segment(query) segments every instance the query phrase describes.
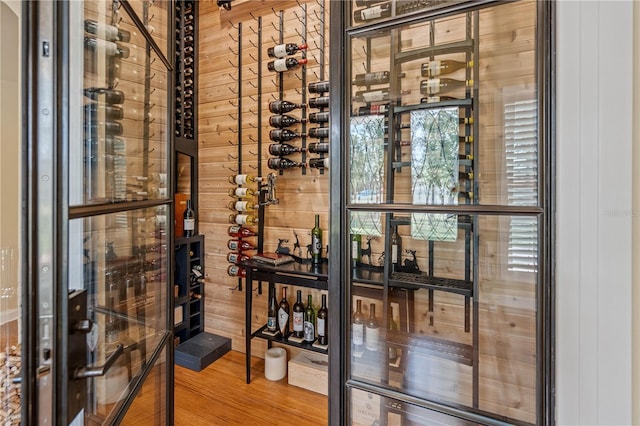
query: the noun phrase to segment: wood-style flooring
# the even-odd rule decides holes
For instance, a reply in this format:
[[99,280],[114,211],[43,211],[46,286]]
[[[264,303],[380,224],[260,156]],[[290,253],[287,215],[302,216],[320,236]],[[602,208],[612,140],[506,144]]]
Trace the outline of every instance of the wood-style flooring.
[[245,374],[245,354],[234,351],[230,351],[201,372],[197,372],[177,366],[175,367],[174,406],[175,426],[220,425],[247,425],[251,426],[284,425],[326,425],[328,414],[328,400],[326,396],[287,384],[287,377],[275,383],[264,378],[264,359],[252,358],[252,382],[246,385]]

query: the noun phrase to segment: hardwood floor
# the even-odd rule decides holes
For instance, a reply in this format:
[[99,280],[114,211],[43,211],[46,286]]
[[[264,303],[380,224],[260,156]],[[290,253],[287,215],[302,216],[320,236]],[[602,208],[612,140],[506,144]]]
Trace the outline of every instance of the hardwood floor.
[[253,426],[282,425],[326,425],[328,414],[328,400],[326,396],[297,387],[288,385],[286,377],[275,383],[264,378],[264,359],[252,358],[252,384],[245,384],[245,354],[235,351],[230,351],[201,372],[197,372],[177,366],[175,368],[175,397],[174,410],[175,426],[218,425],[249,425]]

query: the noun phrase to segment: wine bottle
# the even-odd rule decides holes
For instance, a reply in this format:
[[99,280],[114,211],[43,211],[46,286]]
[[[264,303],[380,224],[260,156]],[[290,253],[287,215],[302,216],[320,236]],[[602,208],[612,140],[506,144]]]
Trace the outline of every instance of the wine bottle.
[[379,326],[378,321],[375,316],[375,304],[371,302],[369,312],[370,314],[368,320],[366,321],[365,334],[366,348],[370,351],[375,352],[379,350]]
[[84,91],[84,95],[89,98],[93,100],[104,102],[108,104],[123,104],[125,99],[123,91],[111,89],[101,88],[85,88]]
[[329,122],[329,116],[330,118],[329,112],[315,112],[310,114],[309,113],[308,120],[310,123],[324,123]]
[[255,246],[252,244],[246,241],[240,240],[229,240],[228,239],[227,246],[230,250],[239,251],[244,251],[255,250]]
[[360,116],[367,115],[376,115],[385,114],[389,111],[388,106],[388,104],[380,104],[378,105],[372,105],[364,107],[360,107],[357,111],[356,115]]
[[458,139],[460,143],[473,143],[474,139],[473,136],[459,136]]
[[312,263],[317,265],[321,263],[322,259],[322,247],[323,243],[322,240],[323,236],[323,232],[320,226],[320,219],[319,214],[315,214],[315,226],[311,229],[312,245],[311,255],[312,257]]
[[399,269],[398,266],[401,266],[402,258],[401,260],[402,246],[402,241],[400,236],[397,231],[397,226],[393,227],[393,232],[391,236],[391,257],[392,271],[396,271]]
[[84,27],[86,32],[92,34],[109,41],[116,41],[129,42],[131,37],[131,32],[127,31],[108,24],[100,23],[94,20],[88,19],[84,23]]
[[235,265],[229,265],[227,269],[227,272],[229,276],[238,277],[246,277],[246,270],[243,268],[239,266],[234,264]]
[[[390,304],[388,307],[388,329],[392,332],[398,331],[398,327],[397,323],[393,320],[393,309]],[[389,363],[393,364],[397,361],[398,353],[398,349],[388,344]]]
[[287,58],[285,59],[276,59],[275,61],[271,61],[267,63],[267,70],[274,72],[282,72],[290,70],[305,64],[309,61],[305,59]]
[[228,181],[235,184],[240,185],[245,185],[248,183],[261,182],[263,178],[259,177],[255,177],[251,175],[245,174],[240,174],[236,175],[233,175],[229,176]]
[[285,143],[278,143],[274,144],[270,144],[268,148],[269,153],[272,155],[284,156],[292,154],[297,152],[301,152],[304,150],[301,148],[295,147],[289,144]]
[[309,166],[310,168],[321,169],[329,169],[329,159],[330,158],[327,157],[323,158],[311,158],[307,161],[309,161]]
[[195,213],[192,207],[192,203],[190,199],[186,202],[186,208],[183,214],[183,233],[184,237],[190,237],[194,235],[195,229]]
[[295,109],[304,107],[304,105],[290,102],[283,100],[278,101],[273,101],[269,103],[269,111],[274,114],[284,114],[294,110]]
[[329,105],[329,96],[319,96],[321,97],[309,98],[308,103],[309,107],[315,108],[319,108],[328,107]]
[[100,115],[104,116],[105,119],[110,120],[118,120],[122,119],[124,115],[123,110],[121,107],[102,104],[103,103],[91,103],[85,105],[85,115],[87,120],[91,120],[93,116],[94,117]]
[[351,239],[351,253],[352,267],[356,267],[360,264],[361,260],[361,234],[352,234]]
[[283,114],[285,115],[274,115],[269,117],[269,126],[279,128],[284,128],[289,127],[302,122],[302,120],[296,117],[289,115]]
[[85,47],[95,52],[104,52],[106,55],[119,58],[128,58],[130,53],[129,48],[121,46],[114,42],[109,41],[90,37],[84,37],[84,43]]
[[466,61],[444,60],[435,60],[421,64],[421,76],[424,77],[431,78],[439,76],[439,75],[448,74],[467,67],[473,67],[473,61],[465,62]]
[[229,223],[235,223],[241,225],[252,225],[257,224],[258,220],[255,216],[248,214],[233,214],[229,215]]
[[289,333],[289,312],[290,314],[289,304],[286,297],[286,286],[282,288],[282,298],[279,304],[278,313],[278,327],[281,334],[283,338],[287,337]]
[[307,151],[310,153],[328,153],[329,151],[329,143],[327,142],[312,142],[314,143],[310,143],[307,147]]
[[356,299],[356,310],[352,318],[352,340],[354,352],[364,352],[364,341],[365,337],[364,332],[366,318],[362,312],[362,303],[361,299]]
[[296,138],[299,138],[303,136],[303,134],[292,131],[288,129],[274,129],[269,131],[269,137],[272,141],[277,142],[283,142],[292,140]]
[[360,23],[377,19],[382,18],[386,18],[391,16],[391,3],[389,2],[383,4],[364,9],[355,10],[353,15],[355,23]]
[[357,91],[355,95],[355,100],[369,103],[370,102],[381,102],[389,100],[390,92],[388,88],[379,89],[370,91]]
[[235,253],[231,252],[227,254],[227,262],[237,264],[250,259],[251,258],[247,255],[242,253]]
[[277,317],[278,305],[275,294],[275,287],[269,287],[269,299],[267,317],[267,331],[274,333],[278,330],[277,321]]
[[390,75],[389,71],[382,71],[378,72],[374,72],[361,74],[357,74],[354,79],[352,83],[358,86],[365,86],[379,84],[385,84],[389,83],[390,79]]
[[244,238],[258,235],[253,231],[247,228],[243,227],[239,225],[231,225],[228,229],[228,235],[232,237],[239,238]]
[[319,81],[317,82],[309,83],[307,88],[309,93],[322,93],[329,92],[329,85],[330,87],[329,81]]
[[267,53],[268,57],[275,58],[284,58],[288,55],[293,55],[299,51],[307,49],[307,44],[303,44],[299,45],[292,43],[288,43],[284,44],[280,44],[267,49]]
[[240,187],[233,189],[229,189],[228,192],[229,196],[237,198],[249,198],[254,196],[255,195],[255,191],[253,189],[245,187]]
[[254,203],[250,201],[240,200],[236,201],[230,201],[227,205],[228,209],[235,210],[241,212],[252,211],[256,209],[256,207]]
[[269,169],[276,170],[283,170],[295,167],[303,167],[306,163],[292,161],[286,158],[269,158],[267,165]]
[[318,138],[328,138],[329,136],[329,130],[331,130],[327,127],[315,127],[308,129],[308,135],[309,137]]
[[301,290],[297,290],[296,295],[296,301],[293,306],[293,334],[295,337],[302,338],[304,337],[304,306],[301,299]]
[[435,79],[423,80],[421,81],[420,86],[421,93],[425,95],[431,95],[439,93],[458,89],[473,86],[473,80],[469,80],[465,81],[461,80],[457,80],[449,78],[433,78]]
[[308,302],[305,310],[304,317],[304,340],[312,344],[315,339],[315,311],[312,304],[312,296],[310,293],[308,296]]
[[107,135],[114,136],[119,136],[123,134],[123,127],[120,122],[110,121],[100,121],[92,120],[84,122],[85,128],[85,132],[86,136],[92,137],[97,134],[103,132]]
[[317,322],[316,320],[317,327],[318,343],[322,345],[328,345],[328,310],[326,304],[326,294],[322,294],[322,303],[321,307],[318,311],[317,316]]

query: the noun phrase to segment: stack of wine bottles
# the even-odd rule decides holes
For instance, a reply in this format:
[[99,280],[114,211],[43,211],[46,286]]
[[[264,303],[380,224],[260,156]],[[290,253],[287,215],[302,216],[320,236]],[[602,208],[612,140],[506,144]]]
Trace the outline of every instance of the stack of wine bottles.
[[288,157],[294,154],[303,152],[303,148],[294,146],[290,142],[300,138],[306,138],[307,135],[294,131],[291,128],[301,123],[305,120],[289,114],[296,109],[303,109],[304,105],[294,103],[284,100],[274,101],[269,104],[269,109],[272,114],[269,119],[269,123],[272,128],[269,133],[269,137],[272,142],[268,148],[269,154],[277,157],[268,159],[267,165],[270,169],[277,170],[284,170],[296,167],[304,167],[306,163],[294,161]]
[[195,119],[195,101],[194,97],[195,81],[195,12],[195,1],[191,0],[176,1],[176,47],[175,70],[176,86],[175,133],[176,137],[183,137],[187,139],[194,139]]
[[291,306],[287,298],[287,286],[282,286],[282,298],[279,303],[276,298],[275,286],[270,286],[267,314],[267,320],[266,331],[274,335],[279,334],[282,338],[289,339],[297,339],[313,345],[317,338],[317,344],[324,346],[328,345],[328,312],[326,298],[326,294],[322,294],[322,303],[320,308],[316,311],[313,306],[312,294],[307,295],[307,305],[305,307],[302,301],[302,290],[296,290],[296,302]]
[[318,154],[318,157],[310,158],[308,160],[309,167],[322,170],[329,168],[329,157],[328,159],[329,145],[328,141],[330,130],[328,125],[329,119],[329,112],[325,110],[329,105],[329,81],[320,81],[309,83],[307,88],[309,93],[319,95],[319,96],[309,99],[309,106],[312,108],[318,108],[319,112],[313,112],[309,114],[309,122],[317,125],[319,127],[313,127],[308,130],[309,137],[318,138],[318,141],[309,143],[307,147],[308,152],[312,154]]
[[227,254],[227,260],[232,264],[228,267],[227,271],[230,276],[244,277],[246,273],[244,269],[239,265],[241,262],[250,258],[247,252],[255,250],[255,245],[243,239],[253,237],[257,235],[255,231],[251,230],[249,226],[256,224],[258,220],[256,214],[259,205],[254,201],[258,191],[247,186],[247,185],[261,182],[263,178],[245,174],[229,175],[229,182],[237,186],[228,190],[228,194],[232,199],[228,202],[227,207],[234,212],[229,215],[229,221],[232,225],[228,229],[228,235],[233,238],[227,241],[227,248],[232,251]]
[[[274,72],[283,72],[294,69],[307,63],[307,60],[304,56],[304,52],[307,48],[306,44],[299,45],[292,43],[287,43],[285,44],[281,44],[268,48],[267,53],[269,57],[273,59],[267,63],[268,70]],[[294,55],[299,51],[303,52],[303,57],[299,59],[291,57],[289,55]]]

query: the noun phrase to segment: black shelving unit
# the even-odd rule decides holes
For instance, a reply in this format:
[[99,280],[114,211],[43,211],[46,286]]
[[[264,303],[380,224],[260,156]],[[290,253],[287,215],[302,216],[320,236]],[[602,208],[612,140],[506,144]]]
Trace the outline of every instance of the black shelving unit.
[[174,306],[182,309],[182,320],[176,323],[174,330],[174,336],[180,339],[181,343],[204,331],[204,286],[203,282],[204,274],[204,235],[197,235],[192,237],[176,238],[175,243]]

